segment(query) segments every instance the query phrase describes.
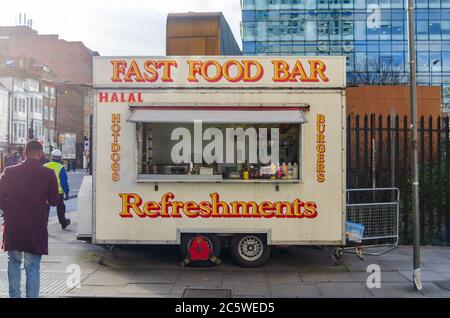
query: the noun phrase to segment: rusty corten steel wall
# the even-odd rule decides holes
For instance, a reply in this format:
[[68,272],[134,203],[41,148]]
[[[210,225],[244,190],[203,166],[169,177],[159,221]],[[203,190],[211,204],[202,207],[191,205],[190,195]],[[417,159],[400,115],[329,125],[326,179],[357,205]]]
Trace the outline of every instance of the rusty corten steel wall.
[[[348,87],[346,90],[347,114],[357,114],[361,115],[374,113],[385,116],[392,114],[392,109],[395,109],[395,115],[404,116],[409,116],[410,112],[409,93],[409,86],[395,86],[370,86]],[[441,92],[440,87],[417,86],[417,96],[418,116],[435,117],[441,115]]]
[[182,13],[180,14],[169,14],[167,18],[166,33],[166,55],[177,55],[181,56],[188,55],[240,55],[242,54],[232,33],[225,19],[221,13]]

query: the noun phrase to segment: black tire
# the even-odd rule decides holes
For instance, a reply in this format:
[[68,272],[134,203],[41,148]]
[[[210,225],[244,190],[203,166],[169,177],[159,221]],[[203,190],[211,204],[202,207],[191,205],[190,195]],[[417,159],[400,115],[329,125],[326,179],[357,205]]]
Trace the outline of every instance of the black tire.
[[[266,236],[257,234],[237,234],[232,237],[230,249],[231,254],[234,260],[239,266],[246,267],[258,267],[264,265],[268,260],[271,254],[271,246],[267,245],[266,240]],[[246,251],[242,250],[242,249],[246,243],[247,247],[250,243],[255,246],[259,251],[247,250],[248,256],[245,255]],[[255,254],[253,258],[251,254]]]
[[[180,254],[183,261],[188,257],[188,252],[190,243],[195,236],[200,235],[198,234],[181,234]],[[221,244],[220,240],[217,235],[213,234],[200,234],[206,238],[211,243],[212,247],[212,255],[219,259],[221,251]],[[207,267],[211,266],[215,264],[214,262],[207,260],[209,261],[190,261],[187,265],[195,267]]]

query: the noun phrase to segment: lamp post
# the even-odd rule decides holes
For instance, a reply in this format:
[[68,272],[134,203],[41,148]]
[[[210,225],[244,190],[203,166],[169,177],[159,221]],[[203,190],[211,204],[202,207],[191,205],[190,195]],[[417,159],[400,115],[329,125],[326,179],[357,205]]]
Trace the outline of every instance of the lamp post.
[[8,133],[7,144],[7,152],[12,151],[11,146],[12,148],[13,135],[12,137],[13,131],[13,116],[14,110],[15,90],[15,78],[13,74],[11,77],[12,86],[11,89],[11,97],[10,102],[8,106],[8,112],[7,129]]
[[410,91],[411,121],[410,119],[411,129],[412,161],[412,203],[413,225],[413,278],[414,288],[418,291],[422,290],[420,263],[420,235],[419,200],[419,185],[418,152],[417,118],[417,107],[416,68],[415,30],[414,7],[414,0],[408,0],[407,12],[408,14],[408,34],[409,56],[410,78]]
[[430,86],[434,85],[433,84],[432,79],[433,70],[433,67],[439,63],[440,61],[439,59],[435,59],[430,65]]

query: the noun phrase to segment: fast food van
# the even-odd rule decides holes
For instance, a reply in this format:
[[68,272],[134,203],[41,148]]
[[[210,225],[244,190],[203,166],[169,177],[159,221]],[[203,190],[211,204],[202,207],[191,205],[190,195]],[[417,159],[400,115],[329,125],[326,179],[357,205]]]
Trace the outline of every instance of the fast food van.
[[104,245],[146,244],[178,244],[185,264],[206,265],[219,261],[222,243],[227,242],[234,260],[241,266],[259,266],[269,259],[272,245],[316,245],[337,246],[345,243],[345,57],[221,56],[153,57],[94,57],[94,71],[95,105],[93,135],[93,171],[92,186],[84,184],[80,192],[92,197],[92,207],[87,200],[80,200],[79,239],[90,239],[92,243]]

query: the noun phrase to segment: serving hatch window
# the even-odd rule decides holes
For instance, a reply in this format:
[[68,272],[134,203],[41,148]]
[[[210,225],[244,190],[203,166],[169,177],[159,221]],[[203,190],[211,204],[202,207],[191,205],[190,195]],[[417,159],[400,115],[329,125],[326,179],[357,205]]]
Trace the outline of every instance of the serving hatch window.
[[[250,116],[253,112],[244,112],[239,114],[241,122],[228,122],[225,114],[220,118],[213,120],[206,118],[192,110],[195,119],[189,121],[178,113],[176,117],[179,122],[169,118],[158,120],[158,114],[153,113],[151,123],[146,120],[148,113],[142,113],[140,117],[135,114],[131,116],[130,121],[136,121],[138,179],[144,180],[173,181],[230,181],[281,182],[298,181],[300,177],[301,155],[300,151],[301,135],[301,125],[303,118],[295,120],[291,118],[285,123],[274,123],[275,118],[270,118],[267,123],[255,122],[258,118],[248,119],[241,116]],[[220,113],[209,112],[213,117]],[[188,117],[193,115],[184,114]]]

